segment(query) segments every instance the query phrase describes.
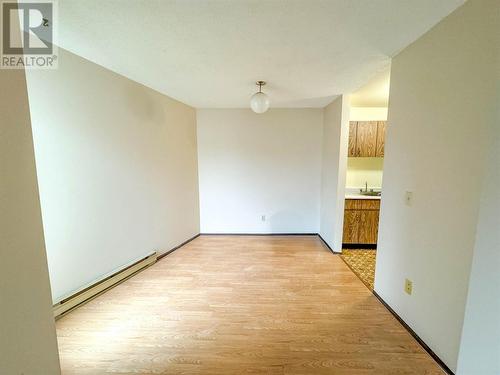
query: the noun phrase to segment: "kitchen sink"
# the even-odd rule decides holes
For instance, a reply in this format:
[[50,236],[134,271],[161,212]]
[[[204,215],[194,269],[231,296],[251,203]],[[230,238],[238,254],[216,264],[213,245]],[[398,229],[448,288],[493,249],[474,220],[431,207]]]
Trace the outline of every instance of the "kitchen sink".
[[380,191],[376,192],[378,191],[366,191],[362,190],[364,191],[360,191],[360,195],[369,196],[381,196],[381,192]]

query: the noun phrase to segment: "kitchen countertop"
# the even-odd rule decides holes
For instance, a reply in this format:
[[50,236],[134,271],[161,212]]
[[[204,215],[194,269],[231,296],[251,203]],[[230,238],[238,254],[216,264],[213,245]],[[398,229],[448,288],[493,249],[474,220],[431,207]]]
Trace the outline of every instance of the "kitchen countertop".
[[345,199],[361,199],[376,200],[380,200],[381,198],[381,196],[368,196],[354,193],[350,193],[345,195]]
[[[345,199],[357,199],[380,200],[382,196],[371,196],[361,195],[359,192],[359,188],[351,188],[347,187],[345,191]],[[381,191],[381,189],[379,188],[374,187],[373,189],[376,191]],[[369,189],[371,189],[370,186]]]

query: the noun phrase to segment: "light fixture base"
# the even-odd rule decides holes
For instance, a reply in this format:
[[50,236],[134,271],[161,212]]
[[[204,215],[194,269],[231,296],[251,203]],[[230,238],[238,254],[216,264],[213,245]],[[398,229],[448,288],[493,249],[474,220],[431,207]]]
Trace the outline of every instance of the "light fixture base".
[[266,94],[262,92],[262,86],[266,84],[266,82],[264,81],[257,81],[255,85],[259,86],[259,91],[253,95],[252,96],[250,100],[250,105],[252,110],[256,113],[263,113],[267,111],[269,107],[270,103],[268,96]]

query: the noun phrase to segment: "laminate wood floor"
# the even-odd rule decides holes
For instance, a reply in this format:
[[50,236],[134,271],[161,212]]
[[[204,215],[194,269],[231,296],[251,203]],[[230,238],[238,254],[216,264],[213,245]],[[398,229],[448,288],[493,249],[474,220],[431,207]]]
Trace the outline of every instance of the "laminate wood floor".
[[435,362],[370,292],[338,256],[329,252],[316,236],[200,236],[154,265],[57,321],[57,333],[63,374],[345,374],[353,375],[376,374],[444,374]]

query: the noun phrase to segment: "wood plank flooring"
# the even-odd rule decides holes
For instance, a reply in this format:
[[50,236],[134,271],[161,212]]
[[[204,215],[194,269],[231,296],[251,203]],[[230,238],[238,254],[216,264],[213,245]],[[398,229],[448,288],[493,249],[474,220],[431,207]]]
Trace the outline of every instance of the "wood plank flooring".
[[439,367],[359,280],[339,257],[329,252],[315,236],[201,236],[168,256],[151,267],[57,321],[57,332],[63,374],[329,374],[348,375],[383,374],[443,374]]

